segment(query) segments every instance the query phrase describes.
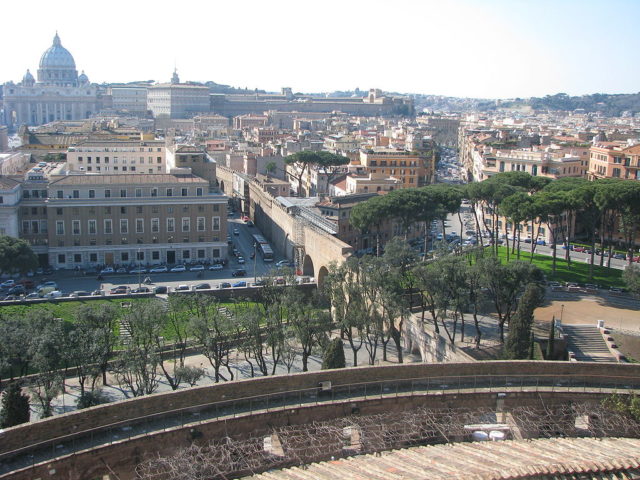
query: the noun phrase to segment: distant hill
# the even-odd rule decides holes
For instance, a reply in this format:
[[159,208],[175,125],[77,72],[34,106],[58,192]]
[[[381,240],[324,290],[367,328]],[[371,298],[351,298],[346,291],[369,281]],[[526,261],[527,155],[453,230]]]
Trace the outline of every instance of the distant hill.
[[548,95],[542,98],[531,98],[529,102],[532,108],[536,109],[569,110],[583,109],[587,112],[601,112],[608,115],[617,116],[627,111],[633,114],[640,112],[640,93],[630,94],[595,94],[579,96],[569,96],[563,93],[553,95]]

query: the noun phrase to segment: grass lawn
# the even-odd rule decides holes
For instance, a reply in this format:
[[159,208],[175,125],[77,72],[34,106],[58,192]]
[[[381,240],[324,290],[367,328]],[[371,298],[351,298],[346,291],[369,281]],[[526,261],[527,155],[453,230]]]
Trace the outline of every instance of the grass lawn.
[[[556,259],[556,275],[552,274],[552,266],[553,260],[551,256],[534,254],[533,263],[539,267],[544,273],[549,281],[570,282],[574,282],[582,284],[589,283],[600,285],[602,287],[625,287],[622,277],[622,270],[594,265],[593,273],[593,278],[589,279],[589,264],[584,262],[584,255],[580,255],[579,259],[573,258],[570,265],[567,264],[563,256],[566,251],[559,249]],[[506,247],[499,247],[498,252],[499,259],[506,261]],[[529,261],[531,257],[530,252],[521,251],[520,260],[525,261]],[[511,255],[509,260],[515,260],[517,255]],[[576,256],[572,251],[572,256]]]

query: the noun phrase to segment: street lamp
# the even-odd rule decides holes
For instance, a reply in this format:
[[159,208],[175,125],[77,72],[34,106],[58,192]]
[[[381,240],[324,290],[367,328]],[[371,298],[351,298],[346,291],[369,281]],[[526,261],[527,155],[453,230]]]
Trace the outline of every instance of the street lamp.
[[141,254],[140,256],[141,251],[140,246],[137,250],[138,271],[138,276],[139,284],[138,291],[140,291],[141,287],[141,262],[140,264]]
[[564,303],[563,305],[562,303],[561,308],[560,323],[562,324],[563,315],[564,307]]
[[257,272],[256,274],[257,268],[257,242],[254,242],[254,283],[257,283]]

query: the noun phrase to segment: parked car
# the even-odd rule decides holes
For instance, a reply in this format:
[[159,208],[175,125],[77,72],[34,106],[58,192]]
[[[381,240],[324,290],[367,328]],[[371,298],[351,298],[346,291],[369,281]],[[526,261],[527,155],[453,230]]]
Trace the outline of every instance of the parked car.
[[219,284],[219,287],[220,289],[231,288],[231,284],[228,282],[223,282]]
[[241,268],[240,268],[233,271],[232,274],[233,277],[246,276],[247,274],[246,270]]
[[111,267],[105,267],[98,273],[102,274],[100,275],[111,274],[115,273],[115,270]]
[[116,273],[120,274],[124,274],[128,273],[127,269],[124,267],[119,267],[116,271]]
[[10,295],[22,295],[26,294],[26,290],[24,286],[19,284],[17,284],[10,288],[7,293]]
[[61,291],[57,290],[53,290],[43,295],[43,298],[59,298],[63,296],[63,294]]
[[615,259],[626,260],[626,256],[624,254],[620,253],[617,253],[613,256]]
[[537,243],[535,244],[544,246],[546,245],[546,241],[541,239],[540,239],[535,242]]
[[240,288],[247,287],[247,282],[245,281],[237,281],[239,282],[235,282],[232,286],[234,288]]
[[175,287],[174,291],[188,291],[190,286],[182,284],[184,285],[179,285],[176,287]]
[[239,236],[240,232],[239,233],[239,229],[235,228],[233,231],[233,235]]
[[208,283],[202,283],[195,285],[191,288],[194,290],[204,290],[211,289],[211,285]]
[[33,289],[35,285],[33,281],[34,280],[26,279],[22,279],[17,283],[23,286],[27,289]]
[[151,268],[149,271],[149,273],[163,273],[168,271],[167,267],[163,265],[162,265]]
[[40,298],[40,295],[38,293],[34,292],[32,292],[25,296],[25,299],[36,299]]
[[575,246],[573,249],[573,251],[581,253],[585,251],[586,250],[585,247],[579,246]]
[[163,285],[161,285],[154,287],[153,292],[153,293],[158,294],[164,294],[168,293],[168,289],[167,286]]
[[128,272],[131,274],[143,274],[147,273],[147,269],[143,267],[135,267]]
[[178,265],[174,267],[169,271],[176,273],[179,272],[184,272],[186,271],[186,267],[183,265]]
[[288,260],[282,260],[275,263],[276,267],[292,267],[293,265],[293,263]]
[[190,266],[189,271],[204,271],[205,269],[203,265],[195,265],[191,267]]
[[68,296],[74,298],[82,297],[91,296],[91,293],[86,291],[74,291]]
[[127,286],[117,286],[119,287],[115,287],[110,290],[110,294],[125,294],[129,293],[129,287]]
[[0,287],[5,288],[10,288],[14,286],[15,284],[15,280],[11,279],[8,279],[0,284]]
[[252,283],[252,286],[258,287],[260,286],[264,286],[266,285],[266,281],[262,279],[261,279],[257,281]]
[[141,286],[134,289],[132,289],[130,293],[149,293],[150,291],[150,289],[149,288],[145,286]]
[[47,281],[40,284],[36,287],[36,291],[40,291],[46,289],[58,290],[57,289],[57,283],[53,281]]
[[238,256],[237,260],[238,264],[245,264],[245,260],[242,256]]
[[223,270],[223,268],[224,268],[222,264],[214,264],[209,267],[210,272],[211,271],[216,271]]

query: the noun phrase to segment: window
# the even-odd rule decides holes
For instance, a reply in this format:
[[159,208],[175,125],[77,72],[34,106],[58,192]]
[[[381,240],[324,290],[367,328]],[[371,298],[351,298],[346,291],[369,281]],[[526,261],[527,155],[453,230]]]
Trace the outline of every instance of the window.
[[198,205],[198,212],[204,212],[205,208],[205,206],[203,205]]
[[80,235],[81,231],[80,226],[80,220],[72,220],[72,229],[73,235]]
[[66,263],[66,255],[64,254],[58,254],[58,263],[60,264],[62,264]]
[[220,229],[220,217],[215,216],[217,217],[212,217],[212,231],[219,231]]
[[57,198],[60,199],[65,198],[63,197],[64,193],[62,190],[58,190],[57,193]]
[[219,206],[220,205],[216,204],[214,205],[213,206],[213,211],[215,212],[219,212]]
[[143,213],[143,207],[141,206],[137,206],[136,209],[136,213],[141,214]]
[[182,220],[182,231],[185,232],[189,232],[190,230],[190,218],[188,217],[183,217]]
[[167,208],[167,213],[174,213],[174,207],[170,206],[168,207]]
[[158,193],[158,189],[156,188],[152,188],[151,191],[151,195],[152,197],[156,197]]
[[91,189],[88,192],[89,199],[90,198],[95,198],[95,190]]
[[152,233],[158,233],[159,231],[159,218],[152,218],[151,221],[151,229]]
[[190,259],[190,250],[183,250],[182,255],[183,260],[187,260]]
[[127,207],[123,206],[121,206],[120,209],[120,213],[122,214],[126,214],[127,212]]
[[32,233],[37,234],[40,232],[40,221],[36,220],[32,220],[34,221],[31,221],[31,227]]
[[613,168],[612,172],[612,176],[615,177],[620,177],[621,171],[621,169],[619,168]]
[[94,219],[88,221],[88,233],[91,235],[96,235],[97,233],[97,221]]
[[127,190],[125,189],[121,189],[120,192],[120,197],[122,198],[127,197]]
[[82,263],[82,255],[80,254],[74,254],[74,263]]
[[173,196],[173,189],[171,188],[167,188],[166,191],[166,196],[171,197],[169,196]]
[[28,234],[30,230],[30,222],[27,220],[23,220],[22,223],[22,233],[24,234]]
[[59,235],[64,235],[64,221],[56,221],[56,234]]
[[167,218],[167,232],[174,232],[175,230],[175,219],[173,218]]
[[123,234],[127,234],[128,232],[128,219],[120,219],[120,233]]
[[111,196],[111,190],[109,189],[105,189],[105,193],[104,194],[105,198],[110,198]]
[[196,190],[196,196],[203,196],[203,188],[199,187],[197,187]]
[[113,233],[112,228],[112,220],[110,219],[105,219],[104,222],[104,234],[111,234]]
[[144,261],[144,251],[138,250],[136,254],[136,257],[137,261]]
[[144,233],[144,219],[140,218],[137,218],[136,221],[136,233]]
[[220,258],[220,249],[216,249],[218,248],[214,249],[213,250],[212,254],[213,258]]
[[142,189],[140,188],[136,188],[135,192],[135,196],[138,197],[142,197]]
[[160,258],[160,252],[158,251],[152,251],[152,260],[159,260]]
[[203,217],[197,217],[197,231],[205,231],[205,218]]
[[89,262],[97,262],[97,253],[90,253],[89,256]]
[[181,191],[181,196],[186,197],[184,196],[188,196],[188,189],[186,188],[182,188]]
[[205,250],[203,249],[198,249],[197,251],[197,255],[198,259],[204,259],[205,257]]
[[[154,206],[156,205],[152,206],[152,213],[159,213],[159,209],[158,206]],[[168,212],[171,213],[173,212]]]

